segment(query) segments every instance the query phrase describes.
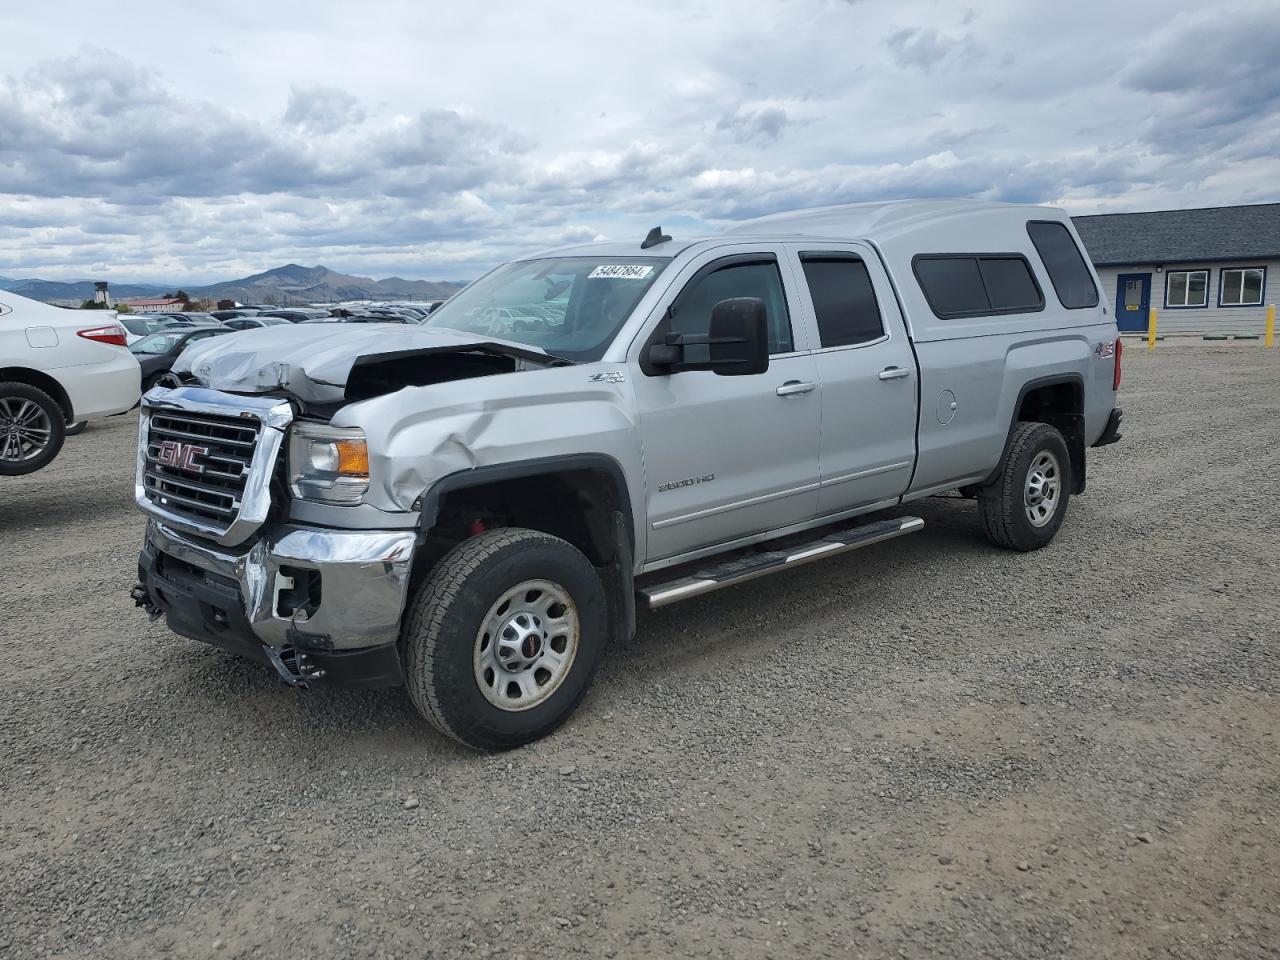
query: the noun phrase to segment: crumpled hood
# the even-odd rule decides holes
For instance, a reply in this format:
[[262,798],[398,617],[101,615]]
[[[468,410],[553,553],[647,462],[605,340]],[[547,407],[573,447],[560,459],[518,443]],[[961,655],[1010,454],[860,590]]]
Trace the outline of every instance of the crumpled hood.
[[[264,393],[283,389],[306,403],[335,403],[344,399],[346,381],[358,357],[423,349],[455,348],[462,349],[509,342],[446,330],[398,324],[375,324],[314,323],[262,328],[223,335],[199,341],[187,348],[172,366],[175,373],[193,375],[207,388],[242,393]],[[511,348],[525,354],[543,352],[525,345],[510,343]]]

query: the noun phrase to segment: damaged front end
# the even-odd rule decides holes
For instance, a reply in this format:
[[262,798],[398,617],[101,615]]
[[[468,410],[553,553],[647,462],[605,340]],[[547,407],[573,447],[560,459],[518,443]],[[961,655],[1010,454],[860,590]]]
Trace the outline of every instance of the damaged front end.
[[132,599],[154,619],[163,616],[172,631],[261,662],[293,686],[322,681],[347,686],[394,686],[404,681],[397,643],[414,565],[429,532],[423,525],[426,494],[443,477],[493,462],[527,460],[566,445],[585,450],[632,434],[617,399],[617,381],[595,380],[580,368],[527,347],[437,331],[345,329],[333,333],[277,328],[212,339],[183,357],[175,369],[184,386],[148,392],[141,409],[136,496],[149,521]]
[[322,678],[344,687],[396,687],[404,681],[397,646],[400,618],[406,600],[417,537],[413,531],[325,531],[286,526],[242,550],[220,550],[152,521],[148,525],[132,599],[154,620],[163,615],[172,631],[270,666],[287,682],[297,687]]
[[211,338],[193,345],[174,364],[173,373],[181,382],[233,394],[287,396],[311,416],[326,417],[347,403],[378,396],[411,386],[420,386],[548,367],[569,363],[533,348],[499,340],[480,339],[451,331],[380,325],[334,328],[324,324],[300,325],[244,332],[230,337]]

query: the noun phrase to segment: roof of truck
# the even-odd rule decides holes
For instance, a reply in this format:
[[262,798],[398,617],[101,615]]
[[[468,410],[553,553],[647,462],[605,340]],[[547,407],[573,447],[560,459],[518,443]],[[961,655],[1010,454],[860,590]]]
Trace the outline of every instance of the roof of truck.
[[988,218],[1015,217],[1024,222],[1030,211],[1040,211],[1042,215],[1053,214],[1052,219],[1066,219],[1061,211],[1047,207],[967,199],[917,199],[835,205],[769,215],[737,223],[724,231],[725,235],[758,237],[797,236],[853,239],[866,237],[878,240],[936,228],[941,224],[978,217]]
[[536,254],[539,258],[551,256],[649,256],[672,257],[696,243],[711,240],[737,239],[822,238],[889,240],[977,219],[998,221],[1005,217],[1016,219],[1020,230],[1029,216],[1066,221],[1066,215],[1058,208],[967,199],[919,199],[834,205],[775,214],[733,223],[720,234],[704,236],[678,237],[647,249],[640,248],[643,239],[603,241],[572,245]]
[[538,252],[532,258],[544,258],[557,256],[653,257],[671,258],[701,238],[684,238],[674,239],[647,249],[640,248],[643,237],[638,237],[633,240],[592,241]]

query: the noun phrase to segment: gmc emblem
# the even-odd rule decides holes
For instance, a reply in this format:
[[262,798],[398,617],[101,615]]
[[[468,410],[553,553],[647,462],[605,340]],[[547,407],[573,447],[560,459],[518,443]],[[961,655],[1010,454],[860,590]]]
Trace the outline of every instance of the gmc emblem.
[[159,442],[155,461],[161,465],[170,467],[184,471],[198,474],[204,472],[204,466],[196,462],[195,457],[208,454],[208,447],[168,440]]

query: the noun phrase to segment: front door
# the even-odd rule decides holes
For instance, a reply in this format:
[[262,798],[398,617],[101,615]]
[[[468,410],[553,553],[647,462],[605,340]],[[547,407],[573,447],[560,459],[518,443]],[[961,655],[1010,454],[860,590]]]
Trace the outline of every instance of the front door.
[[640,417],[649,523],[647,560],[665,559],[812,519],[818,507],[820,392],[815,361],[801,340],[799,301],[793,285],[783,281],[780,246],[774,249],[718,250],[694,260],[657,309],[662,316],[671,297],[676,297],[674,314],[659,324],[661,332],[707,334],[713,304],[732,297],[758,297],[765,302],[769,322],[770,366],[764,374],[725,377],[709,371],[644,370],[645,364],[632,367]]
[[1151,273],[1141,274],[1122,274],[1117,277],[1116,321],[1120,331],[1147,331],[1150,303]]

